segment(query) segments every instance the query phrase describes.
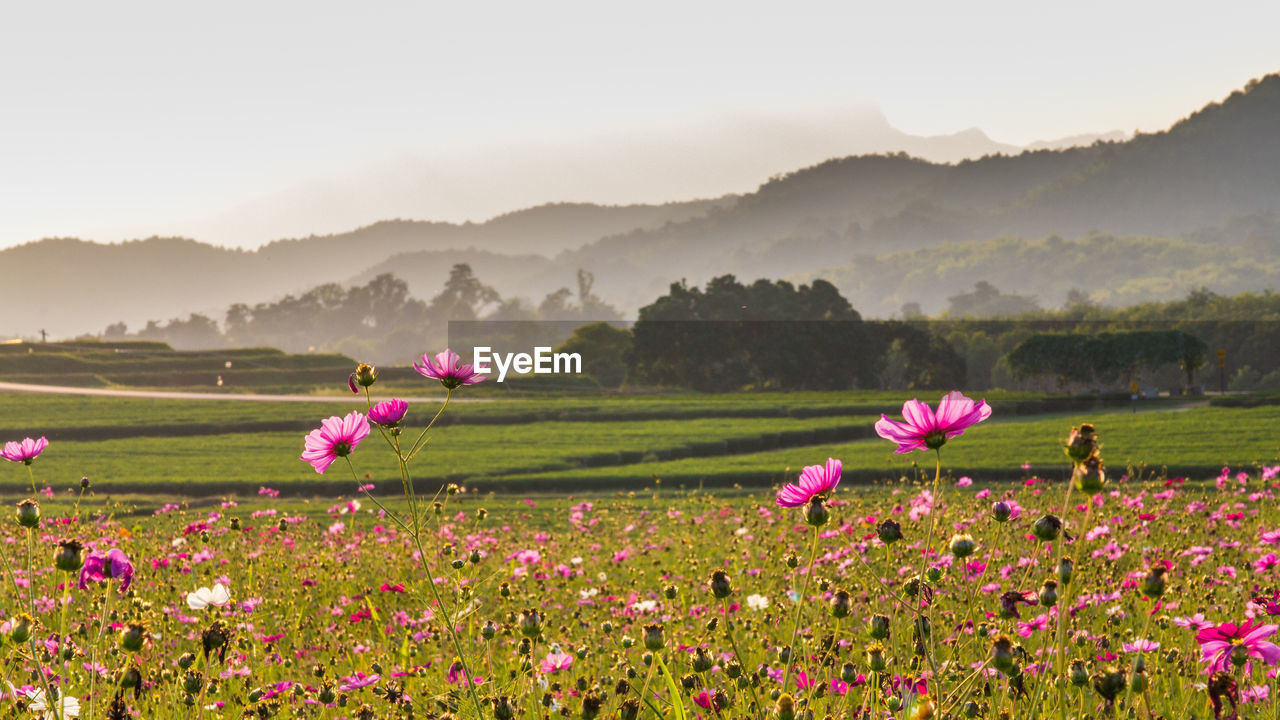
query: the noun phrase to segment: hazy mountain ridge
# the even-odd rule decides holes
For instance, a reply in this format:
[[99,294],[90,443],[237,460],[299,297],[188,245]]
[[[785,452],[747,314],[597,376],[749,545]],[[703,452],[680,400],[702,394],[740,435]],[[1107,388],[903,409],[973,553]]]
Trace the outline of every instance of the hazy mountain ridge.
[[[121,318],[133,325],[202,310],[218,319],[232,302],[257,303],[327,282],[356,282],[390,269],[403,277],[419,297],[429,297],[453,262],[475,262],[477,276],[507,297],[524,296],[535,302],[556,287],[571,287],[578,267],[594,273],[599,297],[629,314],[683,278],[694,284],[727,272],[743,277],[830,277],[860,311],[872,316],[893,313],[900,299],[934,309],[959,283],[989,279],[1003,290],[1039,295],[1042,303],[1057,304],[1068,282],[1108,303],[1176,297],[1202,284],[1227,290],[1264,289],[1275,284],[1280,210],[1280,75],[1270,75],[1160,132],[1080,147],[1036,150],[943,164],[897,154],[842,157],[772,177],[751,194],[663,205],[605,206],[561,203],[507,213],[483,223],[385,221],[347,233],[277,241],[254,251],[230,250],[182,239],[152,239],[111,246],[57,238],[0,251],[1,300],[20,309],[0,331],[30,334],[44,326],[58,335],[97,330]],[[1001,272],[1002,252],[1029,259],[1016,274]],[[1106,246],[1106,268],[1091,254]]]
[[[23,309],[0,328],[0,338],[9,333],[31,336],[44,328],[56,336],[101,331],[107,324],[123,320],[131,326],[200,311],[220,321],[230,303],[257,303],[300,292],[325,282],[347,282],[366,268],[377,266],[402,253],[428,252],[438,254],[443,270],[474,257],[482,267],[492,252],[478,254],[464,249],[484,244],[521,253],[526,270],[546,270],[546,258],[531,258],[538,250],[550,254],[565,246],[578,246],[593,238],[638,227],[659,227],[734,201],[732,197],[653,206],[635,205],[614,207],[564,203],[506,213],[487,222],[462,224],[393,220],[335,235],[276,241],[254,251],[219,247],[184,238],[151,238],[106,245],[72,238],[52,238],[0,250],[0,266],[7,280],[0,284],[0,302]],[[553,279],[556,288],[573,286],[576,268],[565,268]],[[404,278],[416,288],[424,286],[411,276]]]

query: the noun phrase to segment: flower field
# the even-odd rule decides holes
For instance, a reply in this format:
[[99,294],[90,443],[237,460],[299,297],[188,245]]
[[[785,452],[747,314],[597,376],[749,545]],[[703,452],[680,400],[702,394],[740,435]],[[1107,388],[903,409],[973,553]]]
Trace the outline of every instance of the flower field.
[[[447,483],[426,495],[412,481],[463,442],[404,402],[363,400],[359,410],[317,418],[286,447],[245,450],[236,461],[252,464],[271,452],[316,478],[350,482],[345,497],[327,501],[283,497],[267,483],[253,497],[192,504],[110,500],[91,493],[41,492],[67,483],[56,458],[69,443],[16,440],[5,446],[2,472],[33,490],[0,524],[3,565],[0,718],[659,718],[1191,718],[1276,717],[1276,614],[1280,614],[1280,514],[1275,509],[1280,470],[1264,432],[1270,411],[1208,409],[1134,416],[1132,427],[1105,413],[1097,426],[1071,417],[1005,424],[1000,408],[952,393],[935,407],[911,400],[893,417],[865,418],[877,453],[915,462],[918,471],[859,484],[827,446],[793,447],[787,455],[807,457],[772,490],[701,492],[652,483],[581,495],[479,492]],[[1205,435],[1204,413],[1260,413],[1238,438],[1254,461],[1199,477],[1125,477],[1134,427],[1163,426],[1166,437]],[[418,371],[459,395],[466,394],[464,367],[442,353]],[[1023,477],[1009,482],[944,471],[985,448],[1001,448],[981,461]],[[1231,447],[1232,438],[1211,438],[1209,453]],[[497,441],[478,450],[501,457],[505,446]]]

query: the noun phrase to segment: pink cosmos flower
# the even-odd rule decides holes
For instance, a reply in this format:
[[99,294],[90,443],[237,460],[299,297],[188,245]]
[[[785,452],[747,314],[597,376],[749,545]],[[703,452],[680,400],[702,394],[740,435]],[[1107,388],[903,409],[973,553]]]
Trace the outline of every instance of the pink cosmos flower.
[[1173,619],[1174,624],[1198,632],[1201,630],[1214,627],[1213,623],[1209,622],[1201,612],[1188,617],[1177,617]]
[[367,687],[375,684],[381,680],[380,674],[366,675],[362,672],[358,671],[353,675],[342,678],[337,689],[341,692],[350,692]]
[[938,449],[949,439],[961,435],[965,429],[988,418],[992,411],[985,401],[976,402],[957,391],[952,391],[942,398],[935,413],[927,404],[914,399],[904,403],[902,414],[905,422],[893,421],[883,414],[875,426],[877,434],[898,444],[895,454],[901,454],[920,449]]
[[28,437],[20,442],[12,441],[5,443],[4,449],[0,451],[0,456],[11,462],[21,462],[28,466],[49,444],[46,438],[42,436],[37,440]]
[[408,403],[402,399],[395,398],[375,404],[369,411],[368,417],[371,422],[384,427],[393,427],[399,424],[407,413]]
[[552,652],[547,655],[540,664],[540,669],[543,674],[553,674],[570,668],[573,664],[574,659],[572,655],[561,652]]
[[1206,672],[1227,671],[1232,653],[1236,646],[1244,647],[1249,657],[1260,659],[1271,666],[1280,661],[1280,647],[1263,639],[1272,635],[1279,629],[1277,625],[1254,625],[1252,620],[1247,620],[1239,626],[1229,622],[1203,629],[1197,633],[1196,638],[1203,652],[1202,661],[1209,662]]
[[777,494],[776,503],[782,507],[799,507],[804,505],[816,496],[825,496],[835,489],[841,479],[842,463],[839,459],[829,458],[825,465],[814,465],[805,467],[801,473],[797,484],[787,484]]
[[300,459],[313,465],[317,473],[323,474],[336,458],[348,456],[371,431],[363,414],[353,411],[344,417],[333,416],[322,421],[321,428],[310,432],[305,439],[305,448]]
[[131,583],[134,571],[134,567],[126,554],[117,548],[112,548],[104,553],[95,552],[88,555],[80,571],[78,586],[81,590],[87,589],[89,582],[102,582],[113,579],[120,579],[119,592],[125,592]]
[[464,385],[472,385],[484,381],[485,377],[475,372],[473,366],[469,364],[462,364],[460,356],[449,348],[437,354],[433,360],[427,353],[421,357],[421,365],[416,361],[413,365],[418,373],[426,377],[440,381],[446,388],[451,390]]
[[1152,641],[1148,639],[1140,638],[1136,638],[1133,643],[1123,642],[1122,648],[1125,652],[1134,653],[1154,652],[1160,648],[1160,643]]

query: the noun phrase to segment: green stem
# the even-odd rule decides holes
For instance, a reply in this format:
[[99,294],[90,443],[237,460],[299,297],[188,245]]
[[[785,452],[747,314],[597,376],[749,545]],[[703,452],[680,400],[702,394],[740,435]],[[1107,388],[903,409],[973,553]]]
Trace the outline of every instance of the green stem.
[[447,407],[451,399],[453,390],[448,388],[446,397],[439,410],[433,418],[423,430],[413,444],[409,453],[403,460],[407,463],[412,461],[412,460],[425,444],[425,438],[436,422],[441,416]]
[[93,711],[96,700],[95,691],[97,675],[97,664],[98,651],[102,636],[106,626],[109,621],[111,600],[113,595],[110,578],[105,582],[105,591],[104,604],[97,634],[91,653],[90,665],[89,712],[86,717],[91,718],[97,717]]
[[[726,630],[735,658],[745,673],[749,667],[746,662],[736,643],[736,639],[732,623],[729,618],[728,601],[727,597],[722,600],[725,616]],[[758,696],[754,687],[748,682],[748,687],[751,693],[754,705],[758,712],[761,708]]]
[[807,593],[807,589],[815,567],[818,541],[818,527],[813,527],[813,538],[808,569],[800,596],[796,599],[795,620],[789,646],[791,655],[786,664],[782,686],[783,691],[786,692],[792,664],[797,658],[797,652],[795,645],[799,627],[803,616],[803,608]]
[[[936,459],[935,474],[931,492],[933,506],[929,514],[930,518],[930,523],[922,553],[921,565],[918,575],[919,579],[922,584],[926,581],[925,574],[928,565],[929,551],[937,522],[937,518],[941,511],[940,504],[939,488],[941,463],[940,456],[940,447],[935,450]],[[936,687],[938,704],[941,705],[943,698],[941,691],[941,678],[938,672],[934,658],[932,644],[932,632],[926,634],[924,628],[924,618],[919,602],[915,602],[913,609],[915,616],[915,622],[918,635],[933,676],[933,683]]]
[[[483,717],[483,709],[475,689],[475,683],[471,681],[473,674],[468,664],[455,628],[452,613],[444,602],[436,585],[434,576],[431,570],[429,557],[422,544],[418,524],[418,513],[415,507],[413,511],[414,521],[413,540],[427,578],[427,583],[435,600],[443,615],[442,623],[446,628],[462,667],[468,691],[475,706],[477,720]],[[412,485],[412,480],[408,475],[405,458],[398,453],[399,463],[403,481],[408,485]],[[347,465],[359,485],[353,465],[347,455]]]

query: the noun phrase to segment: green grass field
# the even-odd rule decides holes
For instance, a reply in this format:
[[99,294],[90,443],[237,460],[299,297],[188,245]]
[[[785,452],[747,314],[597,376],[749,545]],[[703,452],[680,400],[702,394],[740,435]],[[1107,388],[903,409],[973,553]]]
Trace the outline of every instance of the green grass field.
[[[413,474],[425,484],[462,480],[480,487],[515,487],[534,490],[643,488],[655,479],[685,484],[764,486],[794,475],[800,468],[832,456],[841,458],[851,479],[895,478],[911,471],[913,462],[931,470],[932,458],[923,453],[895,456],[892,445],[871,434],[878,409],[894,414],[904,398],[919,394],[932,401],[932,393],[839,393],[784,393],[601,395],[495,398],[451,405],[447,415],[456,423],[439,427]],[[38,479],[58,489],[72,488],[81,476],[90,476],[99,492],[121,491],[203,495],[252,492],[264,485],[323,495],[334,495],[353,482],[343,463],[321,477],[298,459],[304,434],[324,417],[364,407],[363,403],[209,401],[57,396],[0,393],[0,441],[51,433],[56,443],[37,461]],[[1131,464],[1204,474],[1216,467],[1275,462],[1280,449],[1280,407],[1240,408],[1201,407],[1166,412],[1173,400],[1144,402],[1140,413],[1105,410],[1013,415],[1015,410],[1046,401],[1042,396],[989,393],[995,416],[943,450],[946,468],[981,479],[1019,476],[1022,462],[1045,474],[1062,469],[1060,442],[1071,425],[1091,419],[1107,437],[1105,455],[1115,475]],[[394,467],[374,453],[356,452],[357,471],[379,483],[397,483]],[[16,466],[0,466],[0,487],[17,493],[27,486],[26,473]],[[419,429],[438,404],[414,403],[407,423]]]

